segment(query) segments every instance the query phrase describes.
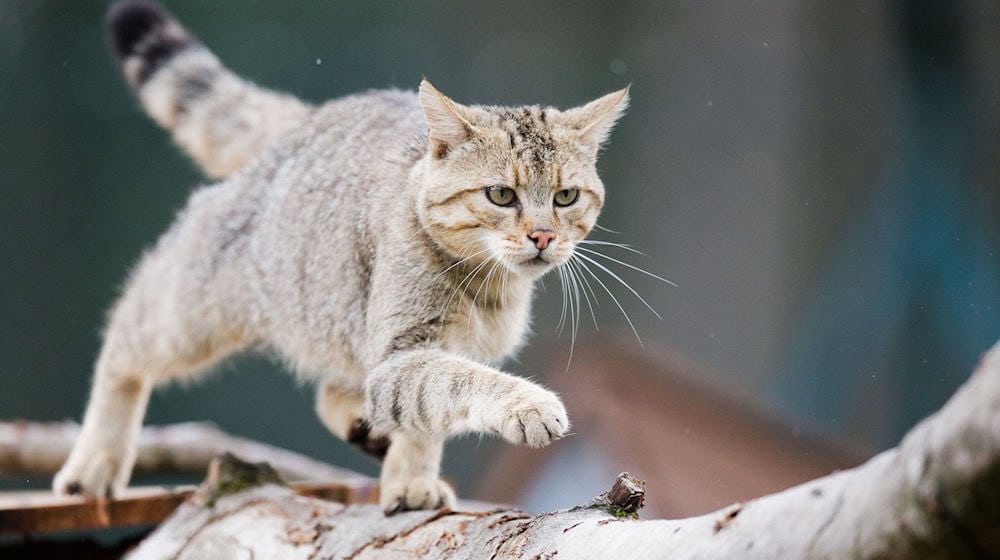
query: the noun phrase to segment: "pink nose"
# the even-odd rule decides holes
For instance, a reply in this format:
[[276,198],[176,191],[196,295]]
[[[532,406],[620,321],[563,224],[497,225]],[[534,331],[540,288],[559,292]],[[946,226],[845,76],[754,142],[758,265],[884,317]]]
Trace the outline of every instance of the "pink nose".
[[554,240],[556,233],[550,230],[534,230],[527,236],[533,240],[536,247],[541,250],[545,250],[550,241]]

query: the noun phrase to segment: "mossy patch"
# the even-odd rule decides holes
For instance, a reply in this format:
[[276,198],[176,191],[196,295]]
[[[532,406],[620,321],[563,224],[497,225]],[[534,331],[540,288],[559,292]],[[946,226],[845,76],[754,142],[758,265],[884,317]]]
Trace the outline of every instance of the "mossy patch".
[[226,453],[221,458],[217,458],[210,467],[209,475],[203,487],[204,495],[204,506],[213,507],[218,499],[266,484],[274,484],[287,486],[287,484],[273,467],[266,462],[256,463],[250,463],[242,460],[230,453]]
[[605,499],[599,498],[593,500],[583,505],[574,507],[569,511],[577,511],[587,509],[592,509],[606,512],[616,518],[621,519],[638,519],[639,515],[638,511],[631,510],[620,505],[612,503]]

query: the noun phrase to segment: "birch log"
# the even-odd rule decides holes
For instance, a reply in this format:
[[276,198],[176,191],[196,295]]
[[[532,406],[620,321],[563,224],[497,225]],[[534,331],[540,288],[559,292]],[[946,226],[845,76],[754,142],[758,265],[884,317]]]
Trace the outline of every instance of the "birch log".
[[[171,472],[204,473],[213,457],[229,451],[248,461],[269,463],[288,480],[339,481],[346,483],[372,485],[372,479],[353,471],[330,465],[299,453],[229,434],[206,422],[188,422],[171,425],[143,427],[140,434],[135,472]],[[67,458],[80,431],[79,423],[69,421],[61,422],[0,421],[0,477],[15,474],[54,474]]]
[[987,354],[971,378],[940,411],[916,426],[897,447],[881,454],[861,466],[706,515],[686,519],[638,521],[630,518],[631,511],[613,503],[613,496],[624,496],[625,504],[641,505],[640,489],[612,491],[588,506],[534,516],[515,510],[409,512],[386,518],[376,506],[339,504],[301,497],[280,486],[267,484],[212,500],[210,507],[202,496],[212,491],[213,481],[207,480],[201,492],[184,505],[129,556],[134,560],[156,558],[335,558],[574,559],[578,558],[681,559],[931,559],[1000,558],[1000,343]]

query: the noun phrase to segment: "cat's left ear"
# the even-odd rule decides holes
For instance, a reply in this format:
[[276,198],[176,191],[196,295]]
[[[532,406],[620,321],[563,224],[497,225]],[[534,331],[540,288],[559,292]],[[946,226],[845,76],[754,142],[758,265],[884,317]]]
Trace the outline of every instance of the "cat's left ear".
[[428,134],[434,157],[440,159],[446,156],[450,149],[471,139],[477,131],[476,127],[471,123],[472,111],[468,108],[450,99],[424,79],[420,84],[419,97],[428,127]]
[[619,118],[623,115],[629,104],[629,87],[606,95],[583,106],[563,111],[563,117],[568,125],[576,130],[580,140],[596,149],[602,145],[608,138],[613,127]]

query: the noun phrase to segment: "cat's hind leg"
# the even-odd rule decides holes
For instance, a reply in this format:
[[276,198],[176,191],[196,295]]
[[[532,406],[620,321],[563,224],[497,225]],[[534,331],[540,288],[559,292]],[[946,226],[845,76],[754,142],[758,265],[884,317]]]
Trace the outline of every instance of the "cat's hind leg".
[[332,382],[324,382],[318,387],[316,401],[316,412],[326,427],[335,435],[351,444],[363,452],[380,461],[385,457],[389,446],[389,438],[385,436],[377,436],[371,432],[370,423],[364,418],[364,397],[362,393],[345,389]]
[[119,493],[127,484],[136,456],[137,439],[151,390],[154,384],[201,370],[246,344],[245,330],[232,327],[217,298],[211,297],[211,282],[205,283],[191,277],[191,269],[176,261],[174,255],[154,253],[143,259],[111,313],[102,348],[96,364],[91,393],[80,434],[66,462],[54,478],[53,489],[60,494],[81,494],[92,497],[104,497]]
[[130,362],[120,347],[128,344],[119,333],[110,330],[97,363],[90,397],[81,432],[66,462],[54,478],[53,488],[57,494],[81,494],[91,497],[109,497],[125,487],[135,458],[135,445],[142,418],[151,392],[152,382],[137,365]]

